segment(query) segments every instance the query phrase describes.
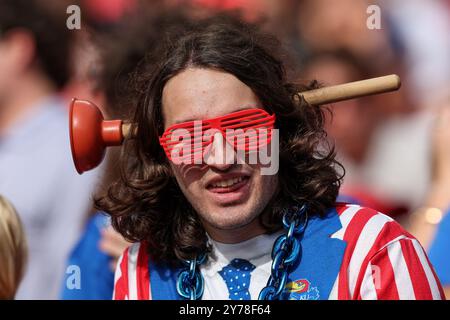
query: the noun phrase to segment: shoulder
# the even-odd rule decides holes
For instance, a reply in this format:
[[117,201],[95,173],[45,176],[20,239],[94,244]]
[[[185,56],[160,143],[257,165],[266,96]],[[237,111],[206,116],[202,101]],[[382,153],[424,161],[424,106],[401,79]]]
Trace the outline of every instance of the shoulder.
[[420,245],[416,239],[409,233],[397,222],[388,216],[373,209],[357,205],[342,204],[337,206],[336,208],[342,228],[332,235],[332,237],[345,241],[347,245],[342,265],[342,268],[347,269],[352,274],[358,273],[361,269],[366,267],[368,262],[385,249],[394,244],[403,242],[403,240],[411,241]]
[[390,244],[401,239],[414,239],[414,237],[410,234],[398,223],[388,216],[373,209],[357,205],[345,204],[340,203],[335,208],[342,226],[343,227],[331,236],[347,242],[347,250],[358,250],[359,247],[369,248],[375,252]]
[[437,299],[443,297],[440,284],[428,259],[425,252],[419,242],[399,224],[391,218],[375,210],[357,205],[339,204],[336,209],[342,228],[331,236],[344,241],[347,245],[343,259],[337,283],[338,294],[337,298],[342,299]]
[[401,239],[416,240],[395,221],[391,218],[373,209],[357,205],[339,204],[335,207],[342,226],[339,230],[330,237],[342,240],[346,243],[346,248],[341,267],[341,273],[344,272],[349,275],[349,280],[352,281],[352,277],[358,276],[361,271],[365,269],[375,255],[391,244],[400,241]]

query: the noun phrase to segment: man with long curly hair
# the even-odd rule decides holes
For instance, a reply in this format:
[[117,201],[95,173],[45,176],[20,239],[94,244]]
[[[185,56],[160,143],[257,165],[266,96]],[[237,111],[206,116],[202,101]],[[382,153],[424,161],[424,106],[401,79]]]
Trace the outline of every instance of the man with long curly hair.
[[[204,21],[180,34],[166,36],[166,43],[154,56],[159,61],[137,75],[142,85],[133,120],[134,137],[126,140],[121,162],[122,176],[96,201],[98,208],[111,214],[113,226],[126,238],[136,243],[124,252],[117,266],[114,299],[227,299],[238,300],[261,299],[439,299],[444,297],[440,284],[419,243],[390,218],[371,209],[336,202],[343,173],[333,151],[325,142],[324,109],[306,103],[298,93],[315,86],[299,86],[288,81],[282,62],[276,56],[278,43],[250,26],[220,18]],[[268,149],[270,162],[250,161],[253,154],[265,154]],[[277,170],[266,170],[274,161],[278,163]]]

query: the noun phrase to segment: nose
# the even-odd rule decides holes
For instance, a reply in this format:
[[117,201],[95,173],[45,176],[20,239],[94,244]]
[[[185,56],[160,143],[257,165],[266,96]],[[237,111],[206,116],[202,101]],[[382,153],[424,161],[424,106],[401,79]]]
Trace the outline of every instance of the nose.
[[212,142],[208,149],[205,152],[204,159],[207,165],[216,169],[220,171],[226,171],[236,163],[236,153],[233,147],[224,137],[221,132],[216,132],[213,137]]

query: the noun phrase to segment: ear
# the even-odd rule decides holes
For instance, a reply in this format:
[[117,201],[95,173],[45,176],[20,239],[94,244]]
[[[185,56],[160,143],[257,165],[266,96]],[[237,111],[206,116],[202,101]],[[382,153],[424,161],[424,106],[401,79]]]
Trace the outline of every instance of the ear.
[[23,29],[17,28],[7,32],[4,38],[7,48],[7,53],[11,62],[19,71],[23,71],[28,69],[33,63],[36,57],[36,43],[34,38],[31,33]]

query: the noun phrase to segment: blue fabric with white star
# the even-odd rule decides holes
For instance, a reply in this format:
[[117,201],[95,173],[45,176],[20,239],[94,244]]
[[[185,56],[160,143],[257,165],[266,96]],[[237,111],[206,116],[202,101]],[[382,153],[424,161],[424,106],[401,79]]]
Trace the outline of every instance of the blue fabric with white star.
[[224,280],[227,286],[229,294],[229,298],[232,300],[250,300],[251,298],[249,291],[251,272],[256,268],[253,264],[248,261],[244,259],[239,259],[237,258],[232,260],[229,264],[222,269],[219,273]]

